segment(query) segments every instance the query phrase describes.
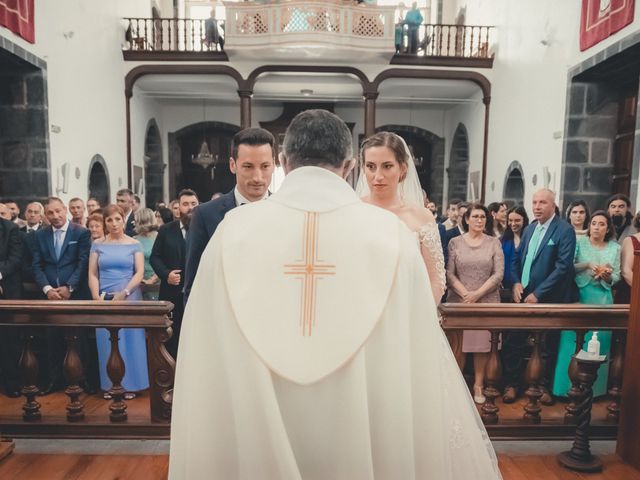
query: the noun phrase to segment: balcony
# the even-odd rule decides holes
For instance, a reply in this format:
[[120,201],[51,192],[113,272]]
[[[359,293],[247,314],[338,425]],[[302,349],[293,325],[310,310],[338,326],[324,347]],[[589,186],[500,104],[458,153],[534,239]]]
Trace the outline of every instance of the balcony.
[[494,27],[487,26],[441,24],[425,24],[416,29],[400,23],[396,27],[396,53],[390,62],[394,64],[441,66],[455,66],[485,68],[492,68],[494,55],[490,50],[490,38]]
[[245,57],[260,59],[265,57],[290,60],[293,54],[301,59],[305,57],[312,59],[322,58],[333,61],[346,62],[369,60],[382,57],[387,61],[393,53],[394,25],[395,6],[362,6],[333,3],[322,0],[313,0],[259,5],[252,2],[226,2],[226,49],[232,54],[239,54]]
[[225,19],[125,18],[126,30],[123,56],[125,60],[144,61],[164,60],[169,61],[269,61],[274,62],[309,61],[348,64],[370,62],[410,65],[479,68],[492,68],[494,54],[490,51],[492,26],[427,24],[412,28],[402,23],[395,23],[397,12],[395,6],[383,6],[340,4],[322,0],[303,1],[294,0],[285,3],[259,4],[252,2],[225,2]]

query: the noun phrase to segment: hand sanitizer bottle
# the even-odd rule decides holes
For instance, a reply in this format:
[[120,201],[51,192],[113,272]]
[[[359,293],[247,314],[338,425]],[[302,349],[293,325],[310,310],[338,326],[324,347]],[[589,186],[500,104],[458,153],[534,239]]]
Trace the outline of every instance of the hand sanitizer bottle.
[[598,357],[600,354],[600,343],[597,336],[598,332],[594,331],[591,339],[588,343],[588,352],[591,356]]

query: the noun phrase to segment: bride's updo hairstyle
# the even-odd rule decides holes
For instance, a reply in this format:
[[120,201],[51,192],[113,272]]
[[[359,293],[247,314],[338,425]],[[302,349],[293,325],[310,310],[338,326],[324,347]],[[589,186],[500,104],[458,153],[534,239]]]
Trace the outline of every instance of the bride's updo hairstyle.
[[[411,160],[409,151],[404,140],[399,135],[389,132],[379,132],[369,137],[363,141],[360,151],[360,167],[364,169],[365,155],[366,150],[373,147],[387,147],[392,151],[396,160],[400,166],[407,167],[409,162]],[[400,181],[403,181],[406,175],[406,173],[401,176]]]

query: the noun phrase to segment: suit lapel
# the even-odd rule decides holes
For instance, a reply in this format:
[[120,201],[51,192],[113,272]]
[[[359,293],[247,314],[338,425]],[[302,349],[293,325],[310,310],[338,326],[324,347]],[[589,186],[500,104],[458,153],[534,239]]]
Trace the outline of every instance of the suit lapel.
[[49,227],[46,227],[45,236],[44,234],[46,244],[48,248],[51,258],[55,261],[57,261],[57,257],[55,252],[54,243],[54,236],[53,229],[51,226],[47,226]]
[[74,225],[70,222],[62,245],[60,253],[60,258],[62,258],[64,254],[68,244],[71,239],[72,233],[75,229]]
[[180,259],[185,259],[185,252],[186,244],[185,239],[182,234],[181,223],[179,219],[175,223],[174,234],[176,238],[177,242],[178,254]]
[[237,206],[235,197],[234,190],[229,191],[224,197],[223,205],[225,210],[225,212],[230,210],[236,207]]
[[557,227],[559,219],[556,215],[547,229],[544,236],[541,240],[536,253],[533,260],[535,263],[535,261],[541,253]]

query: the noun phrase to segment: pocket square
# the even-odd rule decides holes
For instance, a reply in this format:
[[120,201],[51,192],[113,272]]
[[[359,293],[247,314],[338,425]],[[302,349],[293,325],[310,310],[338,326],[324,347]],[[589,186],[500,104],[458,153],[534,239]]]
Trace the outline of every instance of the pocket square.
[[555,243],[552,238],[550,238],[547,244],[547,246],[554,246],[555,244]]
[[69,245],[73,244],[77,244],[79,242],[75,241],[69,241],[68,243]]

